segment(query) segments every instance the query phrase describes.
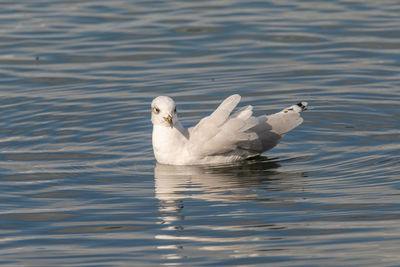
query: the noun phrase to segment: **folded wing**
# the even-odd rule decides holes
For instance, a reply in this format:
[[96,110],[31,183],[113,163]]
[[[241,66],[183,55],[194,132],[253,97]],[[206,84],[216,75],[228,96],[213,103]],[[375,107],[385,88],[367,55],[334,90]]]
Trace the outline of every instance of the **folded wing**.
[[194,154],[201,157],[220,155],[232,155],[243,158],[255,156],[275,146],[284,134],[301,124],[302,119],[298,113],[303,109],[299,106],[295,105],[275,114],[268,116],[253,117],[252,106],[247,106],[240,109],[236,112],[232,114],[233,110],[240,101],[241,97],[237,94],[226,98],[211,115],[202,119],[197,125],[189,129],[189,136],[188,149]]

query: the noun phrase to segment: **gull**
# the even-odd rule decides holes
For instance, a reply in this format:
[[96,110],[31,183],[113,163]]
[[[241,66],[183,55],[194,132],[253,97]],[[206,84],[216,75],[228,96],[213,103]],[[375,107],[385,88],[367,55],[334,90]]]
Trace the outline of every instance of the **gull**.
[[153,125],[152,142],[154,154],[158,163],[170,165],[188,165],[221,164],[239,161],[255,157],[277,145],[284,135],[295,128],[303,122],[299,112],[307,109],[307,103],[303,102],[293,105],[277,113],[270,115],[253,116],[252,106],[248,105],[234,112],[233,111],[240,101],[241,95],[234,94],[223,101],[212,114],[201,119],[197,125],[187,129],[182,126],[178,119],[176,104],[174,100],[167,96],[158,96],[151,103],[151,120]]

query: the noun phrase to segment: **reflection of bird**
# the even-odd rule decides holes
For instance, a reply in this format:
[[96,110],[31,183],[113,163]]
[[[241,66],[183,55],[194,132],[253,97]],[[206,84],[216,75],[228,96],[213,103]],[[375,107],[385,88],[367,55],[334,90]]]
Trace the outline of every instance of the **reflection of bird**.
[[[245,164],[233,164],[213,166],[198,165],[196,166],[179,166],[156,164],[154,171],[155,181],[155,189],[156,197],[163,202],[163,210],[180,210],[183,204],[173,202],[192,197],[202,199],[209,201],[239,201],[249,197],[258,198],[245,189],[255,188],[262,184],[267,184],[272,181],[275,185],[279,184],[280,179],[291,180],[293,174],[290,175],[276,171],[280,166],[279,162],[271,161],[261,156],[258,160],[247,160]],[[234,194],[226,194],[227,191],[234,192],[238,192]],[[242,195],[243,191],[247,192]]]
[[285,109],[275,114],[252,117],[252,106],[247,106],[231,114],[239,102],[241,97],[237,95],[232,95],[223,101],[211,115],[202,119],[195,127],[185,129],[178,120],[175,101],[168,96],[160,96],[154,99],[151,106],[152,110],[153,136],[153,148],[156,159],[159,163],[174,165],[216,164],[232,162],[254,157],[275,146],[283,135],[300,125],[303,120],[300,116],[300,112],[306,109],[308,103],[302,102]]

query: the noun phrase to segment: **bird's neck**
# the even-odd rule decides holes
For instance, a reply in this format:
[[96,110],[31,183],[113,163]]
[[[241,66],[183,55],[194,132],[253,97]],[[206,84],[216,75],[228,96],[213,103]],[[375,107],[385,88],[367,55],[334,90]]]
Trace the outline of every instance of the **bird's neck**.
[[153,150],[157,161],[163,164],[174,164],[170,161],[174,160],[174,157],[170,155],[182,155],[186,146],[188,139],[188,131],[178,122],[171,128],[164,125],[153,125],[152,141],[153,145]]

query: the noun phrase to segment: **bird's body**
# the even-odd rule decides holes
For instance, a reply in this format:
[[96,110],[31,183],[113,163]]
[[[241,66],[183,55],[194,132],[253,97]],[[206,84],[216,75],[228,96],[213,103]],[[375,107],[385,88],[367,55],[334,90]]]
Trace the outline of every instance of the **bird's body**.
[[242,98],[238,95],[232,95],[223,101],[211,115],[202,119],[196,126],[185,129],[178,120],[175,102],[168,96],[159,96],[152,101],[152,112],[153,132],[152,136],[153,150],[157,161],[162,164],[179,165],[218,164],[238,161],[256,156],[278,144],[282,136],[301,124],[303,120],[300,116],[300,112],[306,108],[307,103],[303,102],[285,109],[277,113],[268,116],[264,115],[257,117],[252,116],[252,105],[242,108],[232,114],[233,110]]

